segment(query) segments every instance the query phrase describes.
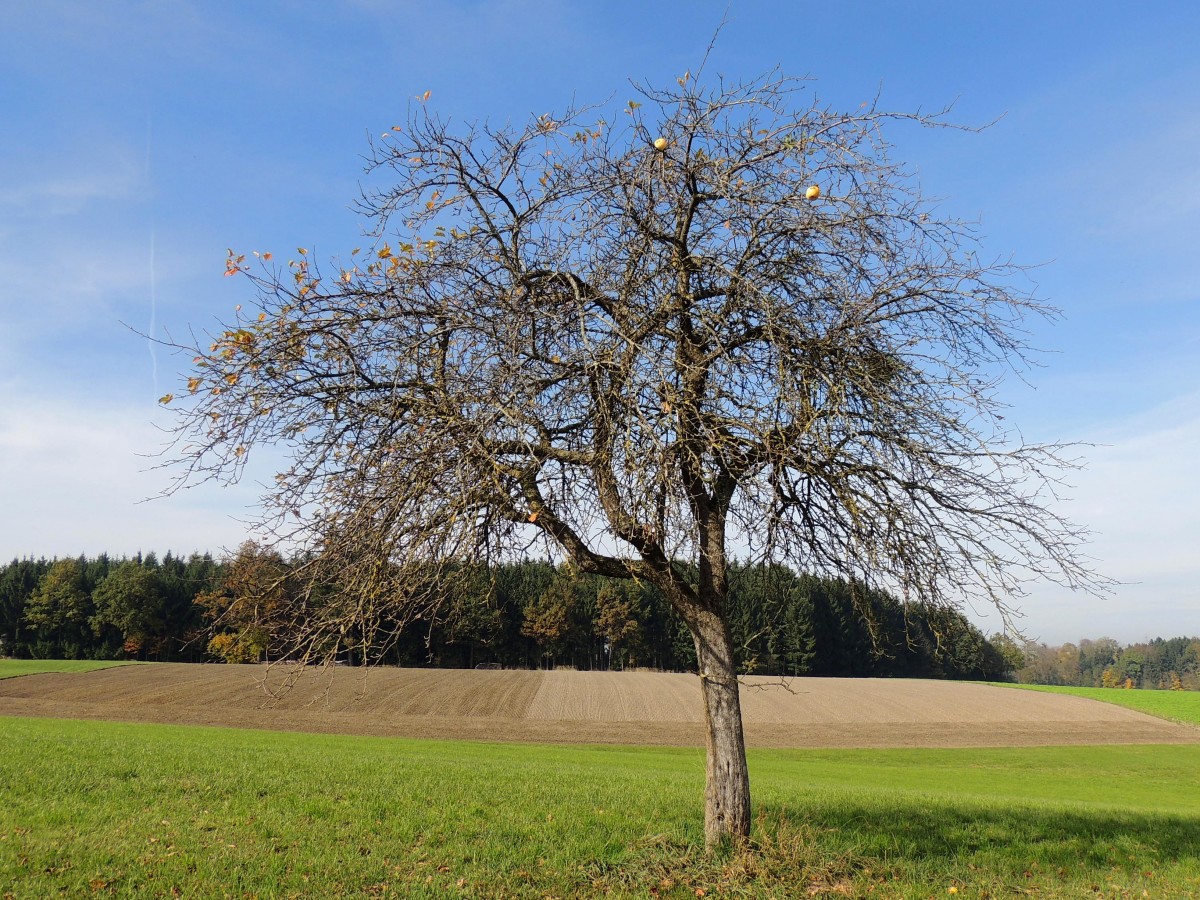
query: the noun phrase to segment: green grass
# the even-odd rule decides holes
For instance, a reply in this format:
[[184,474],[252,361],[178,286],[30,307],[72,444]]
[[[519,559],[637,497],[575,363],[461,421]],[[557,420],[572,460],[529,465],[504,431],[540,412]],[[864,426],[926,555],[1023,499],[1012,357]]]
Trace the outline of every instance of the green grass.
[[0,658],[0,679],[43,673],[67,673],[88,672],[118,666],[134,664],[143,664],[130,661],[69,660],[36,660]]
[[959,750],[757,751],[750,754],[758,821],[753,852],[701,853],[703,756],[699,749],[501,745],[13,718],[0,720],[0,896],[239,897],[680,897],[945,897],[999,897],[1032,891],[1042,897],[1200,897],[1200,745]]
[[1123,689],[1061,686],[1006,684],[1002,686],[1039,691],[1072,695],[1107,702],[1166,719],[1187,724],[1200,725],[1200,692],[1194,691],[1147,690],[1127,690]]

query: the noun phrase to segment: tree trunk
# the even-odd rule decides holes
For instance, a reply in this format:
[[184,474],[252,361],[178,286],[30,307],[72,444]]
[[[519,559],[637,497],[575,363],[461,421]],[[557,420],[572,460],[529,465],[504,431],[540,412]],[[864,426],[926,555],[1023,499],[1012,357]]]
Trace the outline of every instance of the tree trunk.
[[705,842],[708,849],[728,838],[738,841],[749,836],[751,820],[750,788],[744,741],[739,692],[732,642],[728,625],[720,615],[710,611],[701,611],[688,617],[696,648],[705,713],[707,762],[705,808]]

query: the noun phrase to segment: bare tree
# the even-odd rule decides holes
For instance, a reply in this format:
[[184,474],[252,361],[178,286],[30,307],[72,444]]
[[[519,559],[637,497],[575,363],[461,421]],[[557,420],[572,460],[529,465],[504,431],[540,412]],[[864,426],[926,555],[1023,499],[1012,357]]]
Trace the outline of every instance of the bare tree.
[[247,450],[258,444],[285,444],[292,456],[266,501],[275,534],[304,542],[312,584],[339,585],[307,610],[309,646],[333,653],[337,634],[389,625],[434,607],[468,564],[526,550],[535,540],[582,571],[651,583],[662,592],[694,636],[707,725],[706,839],[749,834],[750,800],[736,672],[726,608],[729,552],[905,592],[930,604],[957,606],[983,597],[1005,611],[1030,576],[1091,588],[1097,582],[1077,553],[1081,534],[1047,504],[1065,462],[1059,446],[1028,446],[1004,428],[995,389],[1003,374],[1026,365],[1025,318],[1053,313],[1013,285],[1014,266],[979,261],[972,227],[941,216],[889,154],[881,129],[891,121],[938,125],[940,116],[890,114],[871,107],[846,115],[803,101],[805,84],[776,76],[707,88],[685,75],[671,89],[636,88],[638,98],[605,120],[597,108],[536,117],[524,127],[453,126],[422,104],[372,150],[371,170],[391,185],[363,198],[374,244],[323,271],[303,250],[286,267],[231,254],[227,270],[253,280],[257,300],[209,343],[187,348],[196,358],[175,434],[180,483],[240,477]]

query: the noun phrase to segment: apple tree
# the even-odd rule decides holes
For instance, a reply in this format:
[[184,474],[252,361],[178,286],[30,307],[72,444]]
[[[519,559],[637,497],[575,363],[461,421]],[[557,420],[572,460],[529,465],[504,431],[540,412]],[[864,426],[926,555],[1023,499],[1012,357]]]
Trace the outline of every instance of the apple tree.
[[807,84],[780,77],[706,86],[685,75],[667,89],[644,87],[619,109],[587,108],[536,116],[524,125],[452,124],[423,103],[371,148],[372,188],[360,200],[370,226],[370,247],[323,265],[301,249],[290,262],[230,254],[227,274],[246,276],[254,289],[233,318],[187,352],[195,360],[179,398],[175,453],[180,481],[238,478],[252,448],[277,444],[290,454],[266,501],[265,529],[303,549],[300,635],[313,656],[338,652],[340,636],[391,635],[413,616],[429,616],[474,564],[528,552],[531,546],[579,571],[653,584],[685,622],[694,639],[707,728],[706,838],[711,843],[750,832],[750,793],[727,601],[731,555],[904,592],[926,604],[954,606],[983,599],[1006,610],[1030,576],[1087,588],[1097,583],[1077,550],[1083,535],[1051,507],[1052,490],[1065,467],[1062,445],[1028,445],[1004,423],[996,388],[1005,373],[1026,364],[1026,323],[1053,312],[1020,288],[1015,266],[981,260],[973,230],[924,200],[912,176],[891,158],[885,130],[902,124],[939,125],[940,117],[888,113],[870,106],[846,114],[807,100]]

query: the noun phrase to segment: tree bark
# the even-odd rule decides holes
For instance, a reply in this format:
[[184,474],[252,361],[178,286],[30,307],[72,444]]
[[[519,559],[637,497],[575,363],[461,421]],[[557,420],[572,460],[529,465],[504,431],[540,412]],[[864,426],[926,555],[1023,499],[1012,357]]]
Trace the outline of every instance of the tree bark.
[[751,820],[750,786],[745,749],[739,691],[731,635],[724,617],[712,611],[700,610],[687,618],[695,643],[705,712],[707,763],[705,805],[705,842],[708,849],[726,839],[739,841],[749,836]]

